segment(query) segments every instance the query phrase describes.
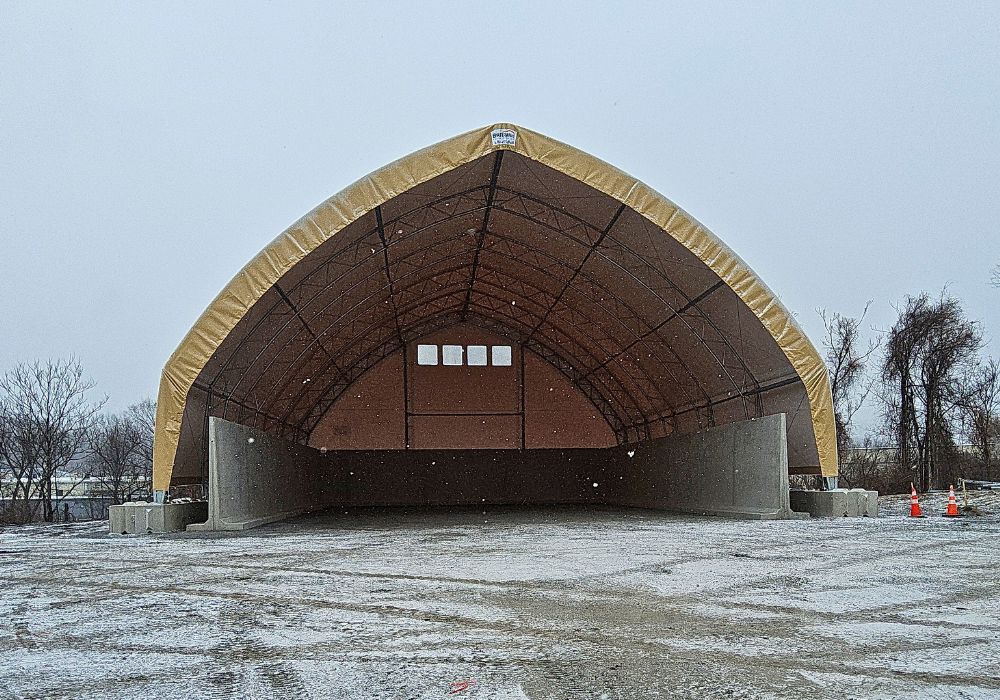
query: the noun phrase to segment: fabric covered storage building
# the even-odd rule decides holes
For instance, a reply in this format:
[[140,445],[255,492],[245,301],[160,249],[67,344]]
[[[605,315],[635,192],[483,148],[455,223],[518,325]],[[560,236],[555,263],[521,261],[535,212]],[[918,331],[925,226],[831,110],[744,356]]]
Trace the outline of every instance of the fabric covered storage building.
[[154,452],[154,488],[162,494],[173,486],[209,483],[209,417],[217,417],[279,439],[343,454],[352,450],[412,453],[416,466],[425,450],[489,450],[493,463],[517,452],[624,448],[784,413],[788,472],[837,476],[836,437],[828,376],[822,359],[783,305],[732,250],[672,202],[612,166],[560,142],[515,125],[499,124],[454,137],[390,164],[327,200],[275,239],[234,278],[204,312],[167,363],[160,384]]

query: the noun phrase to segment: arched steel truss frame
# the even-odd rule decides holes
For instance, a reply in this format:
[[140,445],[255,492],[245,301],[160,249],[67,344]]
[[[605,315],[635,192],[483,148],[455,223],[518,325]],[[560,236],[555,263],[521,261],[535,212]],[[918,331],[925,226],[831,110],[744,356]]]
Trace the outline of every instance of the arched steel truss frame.
[[[463,320],[503,334],[546,359],[584,393],[604,416],[621,444],[649,438],[654,423],[667,433],[681,414],[698,411],[698,424],[714,424],[713,406],[739,399],[747,418],[762,415],[761,394],[782,384],[761,385],[728,338],[698,305],[723,286],[721,280],[693,295],[680,288],[662,269],[613,234],[626,206],[621,205],[608,223],[600,227],[531,194],[497,185],[504,151],[497,151],[490,185],[480,185],[424,202],[383,222],[382,206],[375,209],[376,223],[337,251],[315,261],[315,267],[290,290],[274,285],[278,297],[230,352],[209,383],[195,383],[195,387],[208,393],[207,413],[246,421],[248,412],[267,429],[304,441],[325,413],[358,378],[388,356],[425,334]],[[550,317],[568,293],[577,294],[619,327],[630,340],[601,359],[579,337],[579,329],[564,329]],[[381,256],[384,282],[320,329],[309,325],[340,300],[329,299],[308,321],[301,313],[375,256]],[[733,390],[715,397],[659,331],[676,320],[692,333],[710,355]],[[524,239],[504,235],[488,227],[494,211],[520,218],[580,247],[583,257],[575,266]],[[595,255],[660,304],[667,314],[653,322],[583,267]],[[433,257],[435,250],[454,244],[458,236],[436,239],[394,259],[392,251],[460,217],[482,216],[471,263],[468,248]],[[320,353],[328,358],[316,376],[329,377],[321,388],[300,390],[283,414],[270,410],[301,368]],[[644,363],[619,363],[635,346],[648,341],[666,349],[670,362],[656,355],[653,368],[672,377],[668,389],[684,391],[685,403],[676,405]],[[353,324],[388,303],[392,314],[381,314],[334,349],[339,357],[347,351],[361,350],[343,367],[323,342],[333,328]],[[561,281],[557,293],[481,262],[483,252]],[[532,323],[499,311],[508,301],[490,290],[497,285],[483,280],[480,273],[522,287],[515,300]],[[466,285],[440,285],[431,297],[421,296],[400,307],[408,293],[433,278],[471,269]],[[296,319],[310,339],[291,361],[272,346],[290,331]],[[461,307],[440,309],[406,326],[399,319],[418,307],[461,295]],[[258,384],[280,358],[288,364],[271,385],[270,402],[248,403]],[[288,316],[252,355],[252,361],[235,364],[264,325],[283,312]],[[534,263],[495,248],[497,241],[532,252]],[[676,305],[645,280],[647,274],[684,302]],[[417,256],[433,258],[399,275],[392,274]],[[572,312],[597,327],[602,324],[577,307]],[[291,297],[310,287],[315,291],[296,305]],[[364,277],[342,290],[341,299],[369,279]],[[681,368],[691,383],[680,382],[671,364]],[[300,419],[294,413],[307,400],[312,402]],[[257,365],[269,350],[274,353],[262,370]],[[237,379],[220,390],[217,385],[234,373]],[[425,220],[418,226],[407,221],[420,214]],[[578,280],[600,295],[588,293],[576,284]],[[529,288],[547,304],[523,293]],[[636,389],[643,393],[645,408],[637,400]],[[476,299],[494,302],[494,307],[483,306]],[[638,414],[641,420],[627,420],[628,413]],[[255,376],[251,384],[240,391],[244,381]],[[368,247],[372,253],[358,255],[359,249]],[[405,232],[401,235],[385,234],[394,229]],[[325,273],[327,282],[313,286]],[[335,266],[342,272],[328,278]],[[780,380],[791,384],[798,376]]]

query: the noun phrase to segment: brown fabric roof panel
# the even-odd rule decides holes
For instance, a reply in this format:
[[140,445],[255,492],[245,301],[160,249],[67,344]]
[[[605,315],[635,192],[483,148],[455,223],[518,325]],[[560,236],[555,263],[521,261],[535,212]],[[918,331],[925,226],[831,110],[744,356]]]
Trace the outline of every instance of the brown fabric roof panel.
[[469,211],[471,202],[479,202],[474,206],[485,207],[485,194],[490,184],[494,161],[493,155],[488,155],[476,159],[469,163],[442,174],[384,201],[380,206],[384,221],[395,223],[397,229],[401,227],[408,231],[418,228],[425,217],[429,216],[428,205],[433,205],[441,218],[454,210]]
[[801,383],[795,383],[764,392],[761,396],[762,411],[764,415],[781,412],[786,413],[786,425],[788,433],[788,457],[790,466],[815,464],[819,458],[813,421],[811,416],[807,398],[802,390]]
[[515,153],[505,153],[498,181],[498,187],[501,191],[497,198],[497,207],[503,210],[528,214],[536,217],[564,235],[578,240],[589,246],[593,244],[621,207],[620,203],[583,183],[542,164]]

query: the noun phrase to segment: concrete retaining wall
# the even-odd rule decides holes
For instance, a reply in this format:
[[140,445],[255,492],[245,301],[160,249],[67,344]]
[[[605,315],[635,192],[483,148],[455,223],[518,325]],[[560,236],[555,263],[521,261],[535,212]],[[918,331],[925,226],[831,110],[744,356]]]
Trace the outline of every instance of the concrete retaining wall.
[[787,454],[783,414],[625,447],[599,449],[475,450],[395,450],[323,451],[286,441],[245,426],[212,417],[209,424],[210,501],[208,521],[189,529],[224,530],[243,529],[328,507],[502,504],[609,504],[754,518],[794,517],[788,506]]
[[606,502],[612,466],[605,450],[591,449],[572,450],[541,449],[537,450],[444,450],[340,451],[326,453],[327,469],[339,483],[335,503],[350,506],[405,506],[483,504],[582,504]]
[[206,523],[189,526],[190,530],[242,530],[326,507],[334,503],[338,482],[326,471],[323,456],[315,449],[280,439],[253,428],[212,417],[209,421],[209,512]]
[[619,472],[620,489],[613,502],[622,505],[726,516],[765,519],[798,517],[789,506],[788,466],[785,415],[779,414],[753,420],[728,424],[693,433],[666,437],[624,449],[614,448],[616,466]]

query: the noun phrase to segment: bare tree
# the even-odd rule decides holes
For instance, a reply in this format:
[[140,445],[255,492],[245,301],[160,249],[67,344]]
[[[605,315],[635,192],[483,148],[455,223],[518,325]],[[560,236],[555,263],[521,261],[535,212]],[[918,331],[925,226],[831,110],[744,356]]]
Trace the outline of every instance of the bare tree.
[[146,488],[145,473],[144,437],[140,426],[129,412],[118,415],[102,415],[96,419],[89,441],[88,461],[91,475],[98,479],[105,494],[109,496],[113,506],[130,500]]
[[962,418],[965,435],[975,447],[981,461],[984,477],[992,480],[992,466],[995,456],[995,444],[1000,438],[1000,361],[992,359],[980,364],[969,374],[967,388],[963,393],[961,407]]
[[151,496],[153,459],[153,444],[156,409],[156,402],[151,399],[147,398],[127,408],[127,413],[135,423],[139,431],[142,440],[141,465],[142,476],[145,480],[147,491],[144,495]]
[[94,418],[107,399],[91,402],[87,396],[96,384],[85,377],[83,369],[77,359],[67,359],[18,364],[0,378],[0,392],[10,414],[25,422],[26,438],[30,437],[33,463],[25,475],[35,496],[40,499],[43,519],[50,522],[54,520],[56,503],[62,496],[53,492],[53,480],[83,453]]
[[870,340],[864,345],[861,339],[860,328],[872,302],[868,302],[860,316],[856,318],[844,316],[839,313],[828,314],[824,308],[819,311],[826,330],[824,341],[825,359],[829,371],[836,421],[838,448],[842,462],[852,444],[851,425],[854,417],[871,392],[875,381],[875,377],[866,377],[865,370],[868,361],[878,348],[878,341]]
[[96,477],[115,504],[141,497],[149,497],[152,477],[152,447],[156,403],[148,398],[129,407],[119,415],[102,416],[97,420],[90,442],[90,453],[91,473]]
[[972,365],[983,340],[974,323],[966,318],[959,302],[944,294],[935,302],[926,294],[908,298],[896,322],[888,333],[882,369],[886,421],[889,432],[896,437],[900,465],[916,467],[919,489],[926,490],[936,485],[937,466],[946,453],[953,448],[955,414],[962,401],[965,374]]
[[34,476],[37,463],[37,438],[34,422],[22,412],[18,411],[7,397],[0,393],[0,478],[4,486],[0,491],[0,496],[9,499],[2,515],[9,521],[18,523],[29,522],[34,518],[37,501],[30,500],[33,492]]

